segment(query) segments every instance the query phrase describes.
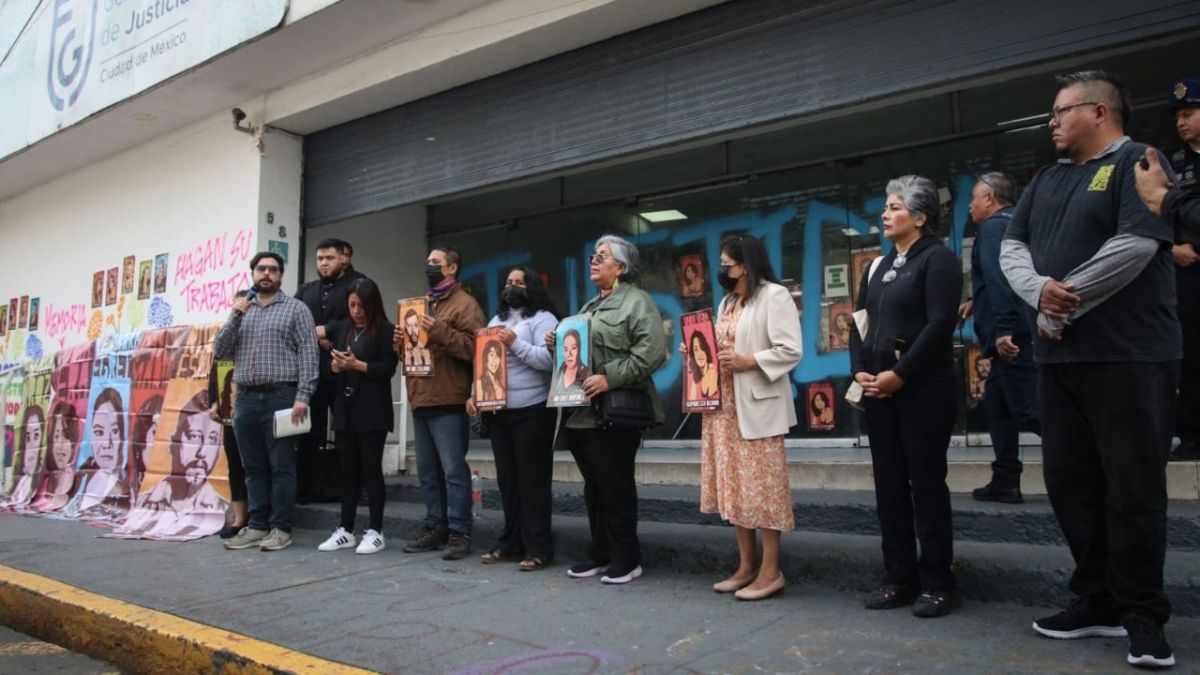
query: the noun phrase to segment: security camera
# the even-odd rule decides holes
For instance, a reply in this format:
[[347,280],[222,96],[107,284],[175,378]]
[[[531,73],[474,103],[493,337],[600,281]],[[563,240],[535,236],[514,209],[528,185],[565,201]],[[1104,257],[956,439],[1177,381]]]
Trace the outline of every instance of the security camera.
[[236,125],[243,121],[247,116],[244,110],[236,107],[231,109],[231,113],[233,120]]
[[257,130],[251,122],[242,123],[247,120],[247,113],[240,108],[235,107],[230,110],[233,120],[233,128],[237,131],[249,134],[255,134]]

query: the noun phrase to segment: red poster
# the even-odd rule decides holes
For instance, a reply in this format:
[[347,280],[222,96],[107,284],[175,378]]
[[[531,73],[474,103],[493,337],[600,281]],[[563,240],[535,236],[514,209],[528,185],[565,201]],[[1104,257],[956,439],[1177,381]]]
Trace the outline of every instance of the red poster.
[[428,302],[426,297],[417,297],[398,301],[398,325],[402,328],[405,338],[403,342],[403,372],[408,377],[427,377],[433,375],[432,355],[428,343],[428,334],[422,326],[422,320],[428,310]]
[[831,383],[812,383],[807,387],[808,427],[810,431],[829,431],[834,430],[836,426],[835,409],[833,387]]
[[853,316],[854,306],[851,302],[831,304],[828,308],[828,321],[829,333],[828,337],[829,351],[849,350],[849,345]]
[[499,336],[505,327],[499,326],[481,330],[476,334],[474,380],[473,393],[476,407],[482,411],[491,411],[503,409],[507,406],[507,348]]
[[704,292],[704,269],[702,257],[698,255],[688,255],[680,257],[679,266],[680,295],[685,298],[702,296]]
[[687,349],[684,359],[686,365],[683,390],[683,411],[703,413],[721,409],[720,369],[717,360],[717,352],[714,327],[711,314],[708,310],[681,314],[682,335]]

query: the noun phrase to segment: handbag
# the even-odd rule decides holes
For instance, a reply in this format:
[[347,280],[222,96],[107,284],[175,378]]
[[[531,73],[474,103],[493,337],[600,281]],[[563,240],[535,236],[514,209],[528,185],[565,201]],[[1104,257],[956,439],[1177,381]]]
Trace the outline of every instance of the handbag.
[[645,430],[656,426],[653,403],[650,394],[643,389],[633,388],[621,388],[607,391],[596,398],[595,413],[597,425],[602,429],[626,429]]

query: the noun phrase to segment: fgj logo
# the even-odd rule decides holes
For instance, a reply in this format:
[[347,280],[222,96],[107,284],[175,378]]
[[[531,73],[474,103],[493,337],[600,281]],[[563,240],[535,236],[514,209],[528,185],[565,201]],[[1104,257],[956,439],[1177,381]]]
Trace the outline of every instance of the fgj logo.
[[49,99],[54,108],[60,111],[76,102],[85,84],[93,55],[94,31],[97,20],[98,0],[53,0],[50,45],[50,58],[47,75]]

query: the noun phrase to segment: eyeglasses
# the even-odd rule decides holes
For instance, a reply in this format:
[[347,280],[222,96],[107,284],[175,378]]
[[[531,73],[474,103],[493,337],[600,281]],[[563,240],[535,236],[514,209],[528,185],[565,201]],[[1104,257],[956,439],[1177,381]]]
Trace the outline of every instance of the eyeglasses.
[[880,282],[887,284],[896,279],[898,275],[898,271],[904,267],[907,261],[906,256],[898,254],[894,259],[890,269],[885,273]]
[[280,271],[280,267],[273,265],[259,265],[254,268],[254,271],[261,273],[277,273]]
[[595,253],[589,258],[589,262],[598,264],[602,264],[606,261],[612,259],[612,256],[601,253]]
[[1077,108],[1088,105],[1099,105],[1101,102],[1092,101],[1088,102],[1083,102],[1052,109],[1049,114],[1051,121],[1060,121],[1065,114],[1070,111]]

